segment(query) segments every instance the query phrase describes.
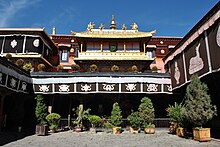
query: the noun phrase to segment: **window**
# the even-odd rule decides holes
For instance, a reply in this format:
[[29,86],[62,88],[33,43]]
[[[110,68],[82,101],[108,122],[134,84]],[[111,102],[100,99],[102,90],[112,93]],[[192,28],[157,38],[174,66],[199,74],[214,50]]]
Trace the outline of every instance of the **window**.
[[153,58],[153,55],[152,51],[147,51],[146,53],[148,58]]
[[62,52],[61,50],[61,61],[64,61],[68,62],[68,51],[67,50],[63,50]]
[[116,52],[117,51],[117,47],[116,43],[110,43],[110,52]]

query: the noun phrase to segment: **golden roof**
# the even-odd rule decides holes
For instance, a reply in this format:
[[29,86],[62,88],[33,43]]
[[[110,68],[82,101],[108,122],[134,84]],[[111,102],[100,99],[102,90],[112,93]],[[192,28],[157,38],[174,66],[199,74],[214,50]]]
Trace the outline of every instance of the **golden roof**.
[[150,32],[140,32],[137,30],[124,30],[108,29],[91,29],[84,32],[78,33],[72,33],[75,37],[82,38],[107,38],[118,39],[123,38],[121,39],[126,38],[141,38],[152,37],[152,35],[156,32],[155,30]]

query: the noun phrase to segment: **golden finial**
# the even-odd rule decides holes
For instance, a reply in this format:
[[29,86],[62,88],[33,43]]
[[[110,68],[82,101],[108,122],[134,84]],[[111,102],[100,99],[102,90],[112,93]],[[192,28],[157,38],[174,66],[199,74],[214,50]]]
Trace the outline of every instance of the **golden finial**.
[[133,30],[138,30],[138,25],[135,23],[134,23],[131,25],[132,29]]
[[56,35],[56,30],[55,25],[52,29],[52,35]]
[[99,28],[100,30],[104,29],[104,25],[102,24],[100,24]]
[[115,22],[114,15],[112,15],[112,19],[110,27],[110,29],[116,29],[116,26]]
[[126,27],[124,23],[122,26],[122,30],[126,30]]

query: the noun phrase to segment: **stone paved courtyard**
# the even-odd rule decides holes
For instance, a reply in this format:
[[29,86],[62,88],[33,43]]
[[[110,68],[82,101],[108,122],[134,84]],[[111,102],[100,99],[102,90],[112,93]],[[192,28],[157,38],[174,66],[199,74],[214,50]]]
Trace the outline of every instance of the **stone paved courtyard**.
[[[148,135],[143,133],[135,134],[131,134],[127,131],[124,131],[122,134],[116,135],[109,133],[103,132],[99,132],[96,134],[92,134],[89,132],[84,132],[78,133],[71,131],[59,132],[51,134],[47,136],[43,136],[31,135],[24,137],[20,139],[14,139],[12,137],[10,141],[4,143],[4,139],[10,139],[5,133],[0,133],[0,145],[7,147],[42,147],[40,146],[49,147],[104,147],[102,146],[109,147],[148,147],[146,146],[155,147],[211,147],[220,147],[220,140],[213,139],[209,142],[200,142],[189,139],[181,138],[175,135],[169,134],[167,129],[156,129],[156,133],[152,135]],[[16,136],[14,133],[14,137]]]

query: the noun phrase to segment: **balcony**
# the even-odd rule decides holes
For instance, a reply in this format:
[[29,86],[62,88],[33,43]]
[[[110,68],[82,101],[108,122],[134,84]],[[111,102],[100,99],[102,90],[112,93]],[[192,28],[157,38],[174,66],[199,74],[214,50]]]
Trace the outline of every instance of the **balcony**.
[[148,53],[140,52],[80,52],[82,53],[78,53],[78,57],[77,57],[73,60],[154,60],[154,56],[153,52],[146,52]]

